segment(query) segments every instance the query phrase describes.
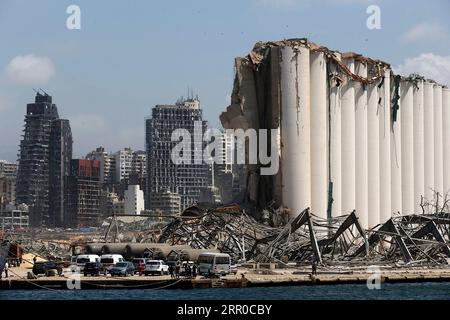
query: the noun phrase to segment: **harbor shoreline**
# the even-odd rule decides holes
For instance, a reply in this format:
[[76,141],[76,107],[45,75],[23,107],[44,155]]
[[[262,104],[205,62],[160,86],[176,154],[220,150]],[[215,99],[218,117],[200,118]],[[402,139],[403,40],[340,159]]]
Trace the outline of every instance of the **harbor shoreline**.
[[172,279],[168,276],[140,276],[136,275],[131,277],[86,277],[82,276],[78,278],[68,276],[40,277],[36,279],[28,279],[24,277],[14,276],[0,280],[0,290],[29,290],[38,289],[61,290],[70,290],[71,284],[74,285],[75,281],[79,281],[79,289],[95,289],[188,289],[211,288],[234,288],[257,287],[298,286],[350,284],[365,284],[376,281],[381,283],[450,282],[450,268],[432,268],[414,269],[396,268],[389,270],[384,270],[378,275],[358,270],[353,270],[345,272],[320,271],[314,276],[304,269],[300,270],[281,269],[271,270],[260,270],[240,269],[236,275],[230,275],[219,278],[200,278],[192,279],[186,278]]

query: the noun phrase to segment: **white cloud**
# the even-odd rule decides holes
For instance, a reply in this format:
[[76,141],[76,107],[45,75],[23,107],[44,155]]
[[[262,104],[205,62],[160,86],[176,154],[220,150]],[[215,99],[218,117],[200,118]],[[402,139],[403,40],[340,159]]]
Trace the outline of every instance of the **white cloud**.
[[439,40],[446,39],[448,35],[447,30],[441,26],[437,24],[422,23],[407,31],[402,37],[403,41],[407,42],[411,42],[435,40]]
[[107,129],[107,124],[104,118],[98,115],[94,114],[80,114],[80,115],[69,117],[71,127],[75,137],[78,135],[103,133]]
[[47,84],[50,79],[55,73],[55,69],[54,65],[50,59],[46,57],[40,57],[33,54],[28,54],[30,55],[15,56],[9,63],[6,67],[6,75],[9,80],[13,82],[18,84],[31,85],[42,85]]
[[408,75],[412,73],[416,73],[426,77],[434,80],[441,84],[450,85],[450,56],[442,56],[431,53],[423,53],[417,57],[411,58],[406,58],[404,62],[394,69],[396,73],[403,75]]

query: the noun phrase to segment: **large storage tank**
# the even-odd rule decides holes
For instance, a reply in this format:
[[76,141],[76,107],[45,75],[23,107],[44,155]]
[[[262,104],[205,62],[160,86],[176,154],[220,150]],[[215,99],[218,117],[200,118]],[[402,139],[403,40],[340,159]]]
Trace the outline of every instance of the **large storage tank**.
[[[250,200],[258,199],[257,205],[263,206],[272,202],[280,206],[287,207],[293,217],[309,207],[314,215],[325,220],[355,211],[361,225],[365,228],[371,228],[389,219],[393,213],[410,214],[422,214],[422,203],[433,200],[437,191],[441,197],[450,190],[450,93],[446,87],[416,75],[405,76],[395,75],[389,64],[354,53],[341,53],[302,39],[291,39],[275,42],[258,42],[247,57],[240,58],[232,98],[233,103],[220,117],[224,128],[278,129],[281,134],[278,150],[281,174],[260,179],[261,175],[253,166],[249,175],[253,177],[248,192]],[[244,81],[242,74],[253,74]],[[244,99],[250,96],[255,99]]]

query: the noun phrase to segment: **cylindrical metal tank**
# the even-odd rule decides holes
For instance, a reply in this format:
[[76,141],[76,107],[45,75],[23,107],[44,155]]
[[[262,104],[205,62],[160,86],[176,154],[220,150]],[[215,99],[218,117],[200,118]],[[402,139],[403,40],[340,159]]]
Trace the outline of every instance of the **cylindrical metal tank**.
[[327,217],[328,182],[327,171],[328,158],[327,145],[327,73],[326,60],[323,52],[319,52],[311,51],[310,60],[310,86],[311,108],[310,114],[311,120],[310,128],[311,132],[310,136],[311,142],[311,212],[325,220]]
[[428,201],[432,201],[433,197],[434,181],[434,114],[434,100],[433,83],[426,81],[424,84],[424,185],[425,199]]
[[[391,202],[392,206],[391,210],[394,213],[402,212],[402,190],[401,167],[402,163],[401,144],[401,119],[402,107],[401,105],[397,111],[391,111],[396,113],[396,120],[392,119],[391,132]],[[401,104],[401,102],[399,99],[398,103]]]
[[[342,89],[341,120],[341,147],[342,183],[342,214],[348,214],[355,209],[356,202],[355,201],[355,83],[347,76],[347,80]],[[355,71],[353,58],[346,59],[343,59],[343,61],[351,72]]]
[[282,199],[284,205],[291,209],[291,215],[295,216],[300,214],[304,209],[311,206],[311,189],[310,151],[311,149],[310,140],[310,56],[309,49],[302,46],[294,48],[287,46],[280,49],[281,60],[280,65],[281,109],[281,126],[282,148],[281,155],[282,185]]
[[134,257],[141,257],[146,250],[156,249],[164,254],[168,254],[171,250],[177,250],[190,249],[190,246],[186,245],[174,245],[172,246],[166,243],[129,243],[125,248],[125,255],[127,258]]
[[[435,191],[439,193],[440,197],[444,196],[443,195],[443,129],[442,106],[442,88],[440,85],[436,84],[433,89],[434,93],[434,156],[434,187]],[[442,205],[442,198],[439,199]]]
[[372,228],[380,223],[380,196],[381,192],[380,187],[380,132],[379,128],[380,118],[382,116],[382,112],[379,108],[378,101],[378,89],[377,87],[378,83],[373,84],[369,84],[367,88],[368,95],[367,118],[367,148],[368,152],[367,157],[368,169],[368,227]]
[[183,249],[179,250],[177,249],[171,250],[169,254],[167,256],[167,260],[170,261],[175,261],[179,260],[184,261],[197,261],[200,254],[207,253],[205,252],[219,253],[219,250],[215,249],[195,249],[189,248],[191,249]]
[[85,250],[86,254],[92,254],[101,255],[102,253],[102,247],[106,244],[104,243],[88,243],[87,245],[86,243]]
[[450,192],[450,89],[446,88],[442,88],[442,100],[443,138],[443,189],[444,193],[446,194]]
[[404,214],[413,214],[415,201],[414,200],[414,149],[413,102],[413,84],[411,81],[403,80],[401,82],[401,100],[400,104],[401,114],[401,173],[402,208],[401,213]]
[[379,113],[379,129],[380,151],[380,224],[385,222],[392,216],[391,187],[391,139],[390,135],[391,129],[391,107],[390,109],[391,102],[390,77],[391,69],[386,69],[384,73],[383,83],[382,87],[378,89],[379,96],[381,99]]
[[[355,112],[355,190],[355,204],[356,214],[359,219],[360,225],[365,229],[367,229],[369,225],[368,208],[368,154],[367,117],[367,90],[366,86],[358,82],[354,82],[355,88],[355,101],[356,105]],[[367,78],[367,63],[360,61],[358,61],[355,66],[355,70],[356,74],[364,78]]]
[[418,80],[415,87],[413,87],[413,96],[414,138],[414,213],[417,214],[423,213],[420,206],[421,199],[424,195],[424,157],[425,159],[424,150],[424,80]]
[[101,253],[104,254],[119,254],[124,255],[125,253],[125,247],[129,244],[127,243],[105,243],[102,247]]
[[[330,124],[329,123],[330,137],[329,149],[330,155],[330,180],[332,184],[332,196],[333,200],[332,205],[332,217],[340,216],[342,213],[341,197],[342,197],[342,178],[341,153],[341,88],[342,88],[340,80],[335,79],[330,91],[330,108],[329,112]],[[337,66],[333,63],[331,67],[330,73],[337,73]],[[340,55],[337,55],[337,59],[340,60]]]

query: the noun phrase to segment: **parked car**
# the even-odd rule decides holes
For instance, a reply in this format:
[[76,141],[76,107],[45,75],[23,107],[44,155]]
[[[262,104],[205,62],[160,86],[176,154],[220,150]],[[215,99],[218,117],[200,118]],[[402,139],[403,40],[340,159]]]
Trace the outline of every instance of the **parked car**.
[[107,273],[107,272],[102,263],[98,262],[87,262],[84,267],[83,274],[84,272],[84,276],[91,275],[95,275],[99,276],[103,273],[105,276]]
[[139,268],[139,263],[141,263],[143,268],[145,268],[145,264],[147,260],[150,260],[146,258],[134,258],[132,261],[133,264],[135,269],[135,272],[138,272]]
[[101,259],[100,258],[98,255],[90,254],[81,254],[83,255],[78,255],[76,259],[76,265],[81,269],[79,270],[83,270],[86,263],[91,262],[97,262]]
[[59,274],[57,275],[62,275],[62,267],[51,261],[39,261],[41,262],[36,262],[33,266],[32,272],[36,275],[45,274],[43,275],[49,276]]
[[144,273],[145,275],[154,274],[164,275],[169,273],[169,265],[165,264],[163,260],[147,260],[145,266]]
[[120,275],[126,276],[135,274],[134,273],[134,267],[132,263],[130,262],[125,261],[123,262],[119,262],[113,265],[109,272],[110,272],[111,276],[116,276],[114,275],[122,276]]

